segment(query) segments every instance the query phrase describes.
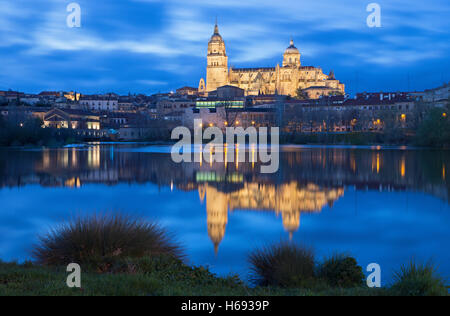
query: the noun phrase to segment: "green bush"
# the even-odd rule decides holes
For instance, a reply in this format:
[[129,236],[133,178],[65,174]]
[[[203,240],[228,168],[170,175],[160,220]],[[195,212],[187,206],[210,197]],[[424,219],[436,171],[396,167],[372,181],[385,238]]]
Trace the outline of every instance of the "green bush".
[[72,262],[87,266],[102,272],[109,271],[122,258],[141,258],[147,256],[168,255],[181,260],[184,256],[181,248],[172,241],[170,235],[161,227],[157,224],[145,221],[145,220],[124,215],[112,214],[114,215],[96,215],[76,218],[52,230],[47,234],[40,237],[40,242],[33,251],[33,256],[37,263],[50,266],[66,265]]
[[128,258],[117,260],[110,269],[110,272],[117,274],[139,274],[150,275],[162,280],[165,282],[185,282],[196,286],[203,285],[208,285],[221,283],[225,286],[229,287],[238,286],[244,286],[244,285],[237,275],[231,275],[225,278],[219,277],[210,271],[207,267],[199,266],[191,266],[186,264],[181,260],[169,255],[154,255],[141,258]]
[[447,113],[445,109],[439,108],[432,108],[427,114],[426,118],[420,125],[417,132],[415,139],[416,144],[420,146],[441,147],[446,147],[450,146],[450,120]]
[[298,245],[286,242],[280,243],[258,249],[251,253],[248,260],[251,266],[250,281],[257,285],[264,286],[295,287],[307,287],[314,283],[315,258],[312,250]]
[[328,286],[343,288],[347,288],[363,286],[365,277],[362,268],[358,265],[356,260],[352,257],[344,255],[334,255],[328,259],[319,267],[318,276],[327,282]]
[[402,266],[398,272],[396,272],[394,276],[395,282],[391,288],[391,290],[395,295],[406,296],[444,296],[448,295],[448,291],[442,278],[438,275],[434,266],[430,264],[416,264],[413,260],[407,265]]

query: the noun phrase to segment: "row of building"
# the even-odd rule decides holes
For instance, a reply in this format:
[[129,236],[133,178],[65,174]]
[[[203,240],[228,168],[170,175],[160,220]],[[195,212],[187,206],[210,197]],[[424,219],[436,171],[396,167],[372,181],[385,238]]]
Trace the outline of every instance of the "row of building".
[[102,95],[83,95],[72,92],[43,92],[34,96],[37,102],[24,102],[32,99],[33,95],[11,91],[0,91],[0,112],[2,116],[12,118],[19,123],[30,117],[40,118],[44,127],[75,129],[82,135],[93,137],[107,137],[125,140],[140,139],[157,130],[169,130],[171,126],[181,125],[194,128],[194,120],[201,119],[203,127],[216,126],[220,128],[233,127],[265,127],[278,126],[288,132],[339,132],[359,130],[370,131],[383,129],[387,120],[393,121],[405,128],[413,128],[419,111],[418,104],[427,107],[444,107],[448,105],[450,83],[438,88],[421,92],[361,93],[352,98],[343,95],[323,96],[316,99],[296,99],[286,95],[271,94],[247,95],[243,89],[230,85],[222,86],[204,96],[196,88],[183,87],[175,93],[156,94],[151,96],[139,95],[120,96],[113,93]]
[[[429,107],[444,107],[448,105],[450,83],[439,88],[420,92],[359,93],[353,98],[344,95],[322,96],[316,99],[295,99],[288,96],[278,95],[261,95],[253,96],[245,95],[244,89],[229,85],[220,87],[209,93],[208,97],[186,98],[168,98],[158,102],[156,112],[166,120],[178,122],[193,129],[194,119],[201,119],[204,127],[215,126],[221,128],[241,126],[245,128],[251,126],[259,127],[264,126],[278,126],[289,132],[321,132],[325,131],[340,132],[357,130],[362,131],[377,131],[383,129],[388,122],[404,128],[414,128],[421,114]],[[177,91],[192,96],[196,96],[194,88],[183,88]]]

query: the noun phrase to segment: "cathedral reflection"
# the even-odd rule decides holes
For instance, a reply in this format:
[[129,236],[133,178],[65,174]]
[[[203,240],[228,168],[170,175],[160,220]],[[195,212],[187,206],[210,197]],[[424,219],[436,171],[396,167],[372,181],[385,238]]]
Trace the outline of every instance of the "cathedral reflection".
[[[206,210],[205,219],[209,236],[217,250],[225,235],[230,212],[270,212],[280,217],[280,223],[291,237],[300,228],[301,216],[306,213],[318,213],[342,198],[347,188],[366,191],[408,191],[422,192],[449,202],[450,188],[446,181],[446,172],[450,158],[449,151],[382,150],[376,147],[364,149],[342,148],[286,148],[280,155],[280,170],[275,174],[260,174],[258,162],[240,163],[191,163],[177,164],[172,161],[169,154],[133,151],[134,147],[95,144],[87,147],[37,150],[0,150],[0,188],[33,185],[44,187],[62,187],[76,189],[88,184],[106,185],[110,186],[122,183],[137,185],[151,183],[171,191],[197,191]],[[123,199],[133,199],[129,195]]]
[[294,181],[288,183],[279,185],[254,183],[245,183],[243,188],[229,192],[222,192],[217,188],[209,184],[203,184],[198,186],[199,195],[202,202],[206,201],[207,224],[209,236],[214,245],[216,254],[220,243],[223,240],[228,222],[228,213],[236,211],[263,211],[274,212],[277,216],[281,215],[283,227],[289,234],[291,239],[293,234],[300,226],[300,218],[302,213],[318,213],[327,205],[332,207],[334,202],[344,195],[344,188],[322,188],[314,184],[300,185]]

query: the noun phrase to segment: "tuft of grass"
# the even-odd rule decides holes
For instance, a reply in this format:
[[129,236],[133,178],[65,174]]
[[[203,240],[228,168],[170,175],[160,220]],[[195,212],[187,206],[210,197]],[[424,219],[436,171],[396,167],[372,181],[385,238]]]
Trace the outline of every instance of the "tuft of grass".
[[448,291],[445,285],[444,279],[437,274],[437,270],[431,263],[423,264],[418,264],[412,259],[409,264],[402,266],[399,271],[395,272],[394,277],[394,283],[390,290],[396,295],[405,296],[448,296]]
[[358,265],[356,259],[350,256],[343,254],[335,254],[329,258],[324,261],[320,266],[318,270],[318,277],[326,281],[328,285],[332,287],[345,288],[360,287],[364,285],[364,281],[365,277],[361,266]]
[[95,215],[83,217],[78,217],[67,222],[52,230],[39,238],[39,244],[35,246],[32,254],[37,264],[48,266],[64,266],[70,263],[77,263],[102,272],[109,271],[118,260],[124,258],[141,258],[147,256],[169,255],[180,260],[184,258],[182,249],[172,241],[171,235],[159,225],[140,218],[117,214]]
[[251,266],[250,281],[256,285],[263,286],[288,287],[306,287],[314,283],[315,257],[312,249],[286,242],[275,244],[258,249],[250,253],[248,260]]

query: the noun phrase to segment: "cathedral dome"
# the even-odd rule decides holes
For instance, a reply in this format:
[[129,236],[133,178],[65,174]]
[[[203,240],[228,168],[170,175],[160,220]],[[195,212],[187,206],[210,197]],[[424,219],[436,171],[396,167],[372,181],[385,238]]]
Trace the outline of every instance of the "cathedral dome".
[[290,42],[290,46],[286,49],[285,53],[290,54],[299,54],[299,50],[295,47],[294,42],[291,38]]
[[211,38],[210,41],[211,42],[223,42],[223,39],[219,32],[218,25],[216,24],[214,29],[214,33]]

